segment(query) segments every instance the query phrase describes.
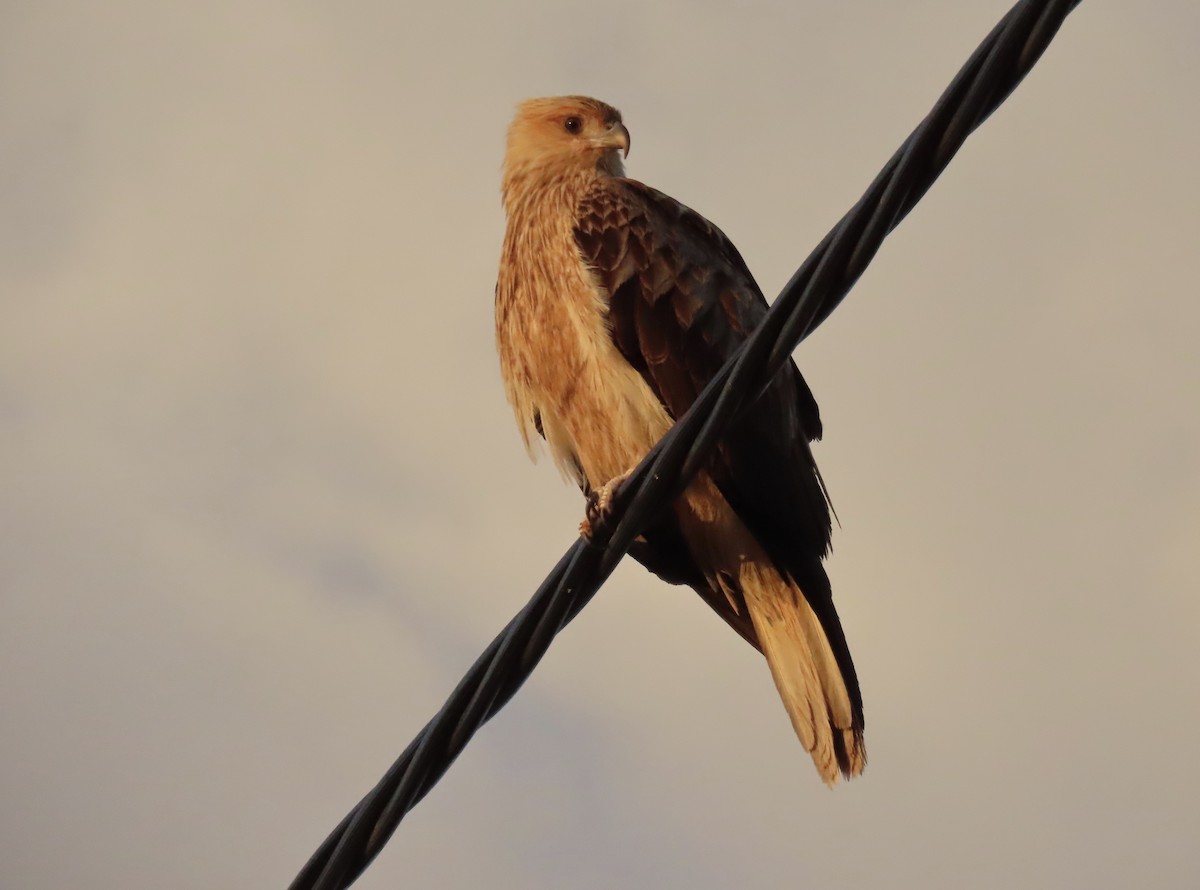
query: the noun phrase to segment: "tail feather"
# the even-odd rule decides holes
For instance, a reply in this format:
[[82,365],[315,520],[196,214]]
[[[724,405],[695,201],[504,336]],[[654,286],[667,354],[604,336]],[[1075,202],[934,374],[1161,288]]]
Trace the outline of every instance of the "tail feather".
[[[827,631],[802,590],[810,586],[814,597],[829,596],[824,573],[796,582],[779,570],[706,474],[698,475],[675,507],[681,533],[697,566],[710,583],[700,592],[713,602],[720,590],[728,599],[728,608],[744,622],[747,612],[754,636],[767,661],[778,690],[796,733],[827,785],[861,774],[866,764],[861,704],[854,669],[831,603],[828,610],[832,618]],[[835,644],[843,652],[842,664],[835,653]],[[716,602],[718,612],[727,604]]]
[[857,725],[849,693],[828,640],[815,614],[800,591],[776,572],[772,566],[745,562],[739,576],[742,593],[776,685],[797,735],[826,783],[833,786],[840,774],[848,778],[859,775],[865,766],[866,756],[861,727]]

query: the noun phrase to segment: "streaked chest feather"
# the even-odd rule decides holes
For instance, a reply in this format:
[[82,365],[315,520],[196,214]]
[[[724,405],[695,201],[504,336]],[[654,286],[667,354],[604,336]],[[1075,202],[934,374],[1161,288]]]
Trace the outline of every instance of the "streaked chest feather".
[[608,299],[579,255],[570,215],[538,222],[510,216],[496,298],[497,343],[507,394],[530,452],[540,427],[556,465],[569,477],[599,486],[630,468],[668,429],[672,420],[638,372],[621,355],[612,342],[606,318]]

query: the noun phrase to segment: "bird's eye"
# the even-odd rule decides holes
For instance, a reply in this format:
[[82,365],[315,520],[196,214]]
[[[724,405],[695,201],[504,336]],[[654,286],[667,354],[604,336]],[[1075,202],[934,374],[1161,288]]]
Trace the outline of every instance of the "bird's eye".
[[565,119],[564,123],[564,127],[568,133],[577,134],[582,131],[583,125],[581,118],[574,116],[570,116]]

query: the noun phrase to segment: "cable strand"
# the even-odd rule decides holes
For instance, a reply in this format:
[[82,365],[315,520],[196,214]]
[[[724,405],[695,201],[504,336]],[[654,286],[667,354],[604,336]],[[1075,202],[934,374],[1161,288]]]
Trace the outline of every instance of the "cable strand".
[[1023,0],[1015,5],[985,38],[911,135],[906,139],[854,206],[828,233],[788,282],[761,325],[716,375],[690,408],[613,494],[612,509],[595,524],[591,541],[577,540],[548,575],[529,602],[476,660],[449,698],[385,774],[320,845],[291,884],[291,890],[342,890],[359,877],[394,833],[405,815],[429,792],[482,725],[504,707],[535,668],[557,634],[585,607],[639,534],[682,491],[718,441],[788,359],[795,347],[827,319],[865,270],[886,238],[919,202],[968,137],[1007,98],[1042,55],[1067,16],[1082,0]]

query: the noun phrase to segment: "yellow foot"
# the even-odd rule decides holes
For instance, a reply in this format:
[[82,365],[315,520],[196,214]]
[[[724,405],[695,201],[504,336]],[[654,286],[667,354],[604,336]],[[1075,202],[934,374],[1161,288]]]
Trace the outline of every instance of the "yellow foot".
[[588,492],[584,519],[580,522],[579,529],[580,535],[589,541],[593,540],[595,527],[606,519],[611,510],[614,493],[628,478],[633,470],[629,470],[610,480],[597,491]]

